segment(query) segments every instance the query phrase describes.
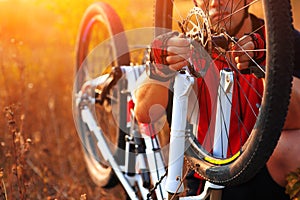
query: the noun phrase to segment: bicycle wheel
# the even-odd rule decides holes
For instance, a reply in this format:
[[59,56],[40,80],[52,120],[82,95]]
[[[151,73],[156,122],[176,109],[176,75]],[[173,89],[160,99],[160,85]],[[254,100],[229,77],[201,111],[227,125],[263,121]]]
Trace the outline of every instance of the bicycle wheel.
[[[293,42],[291,8],[289,0],[279,1],[275,0],[249,1],[239,1],[240,6],[232,7],[233,0],[223,1],[219,9],[225,8],[219,11],[219,15],[209,16],[210,1],[193,1],[196,6],[188,14],[181,26],[187,36],[192,38],[200,44],[199,51],[207,51],[201,57],[209,56],[210,64],[203,68],[199,67],[193,70],[198,70],[198,90],[196,95],[198,100],[194,106],[199,113],[194,113],[197,118],[192,128],[194,134],[188,134],[187,143],[188,147],[187,154],[195,169],[202,177],[211,182],[227,186],[239,184],[248,180],[265,164],[275,148],[285,121],[290,98],[293,63]],[[227,32],[233,22],[231,21],[234,16],[244,12],[250,5],[263,3],[264,24],[251,30],[261,31],[265,28],[266,49],[258,50],[266,53],[266,63],[258,66],[265,77],[265,83],[256,84],[263,81],[252,74],[242,74],[231,61],[229,56],[230,50],[228,43],[224,44],[218,43],[217,38],[224,37],[229,37],[229,43],[235,44],[234,31]],[[172,9],[178,13],[179,8],[173,0],[156,0],[155,26],[172,29]],[[232,75],[234,91],[231,97],[226,96],[226,88],[220,88],[220,74],[221,68],[211,67],[216,65],[221,56],[226,67],[222,71],[231,71]],[[218,88],[231,106],[229,114],[229,122],[224,122],[224,113],[222,107],[216,107],[224,104],[218,98]],[[216,144],[221,145],[217,140],[225,141],[226,148],[221,147],[221,151],[215,154]],[[193,58],[192,65],[199,65],[199,60]],[[216,137],[216,132],[222,132],[222,139]],[[210,81],[211,77],[217,78],[218,82]],[[231,137],[238,137],[233,141],[240,141],[232,143]],[[207,124],[197,123],[204,119]],[[208,94],[210,97],[204,97],[199,94]],[[217,108],[221,113],[217,119]],[[221,130],[217,128],[217,121],[221,127]],[[257,97],[254,104],[253,96]],[[157,36],[163,32],[156,32]],[[246,86],[249,91],[245,91]]]
[[[127,41],[121,21],[116,12],[107,3],[99,2],[91,5],[86,11],[82,19],[76,45],[76,80],[74,90],[75,95],[80,91],[85,82],[101,75],[109,73],[114,66],[129,65],[130,61],[128,46]],[[112,187],[118,182],[109,164],[105,162],[101,153],[98,148],[96,136],[91,132],[83,121],[80,108],[76,103],[73,103],[73,113],[79,135],[81,140],[88,171],[92,179],[98,186],[107,187]],[[117,128],[116,121],[112,115],[111,106],[119,107],[113,104],[118,104],[119,92],[115,89],[113,95],[115,99],[114,103],[105,103],[101,106],[89,102],[87,106],[93,111],[103,134],[105,137],[112,153],[116,152],[119,142],[119,138],[120,130]],[[95,91],[86,94],[95,99]]]

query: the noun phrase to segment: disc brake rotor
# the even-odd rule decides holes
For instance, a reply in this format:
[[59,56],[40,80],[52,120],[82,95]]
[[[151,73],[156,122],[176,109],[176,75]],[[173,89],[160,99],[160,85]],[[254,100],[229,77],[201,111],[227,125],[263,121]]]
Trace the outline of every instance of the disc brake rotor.
[[211,36],[212,38],[211,27],[212,27],[209,18],[200,7],[193,7],[189,12],[185,20],[182,22],[181,27],[182,31],[186,34],[185,35],[193,40],[198,42],[205,48],[208,53],[211,53],[212,49],[212,43]]

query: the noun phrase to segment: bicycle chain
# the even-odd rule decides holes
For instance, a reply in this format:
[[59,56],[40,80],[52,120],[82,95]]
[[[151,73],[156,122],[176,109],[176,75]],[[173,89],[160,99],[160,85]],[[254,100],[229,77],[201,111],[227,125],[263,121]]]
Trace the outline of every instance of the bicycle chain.
[[152,200],[150,198],[159,185],[166,176],[168,171],[167,169],[165,173],[165,174],[162,175],[159,180],[155,183],[154,187],[153,187],[150,189],[148,194],[147,195],[147,200]]
[[[187,166],[186,172],[180,181],[180,183],[178,187],[179,190],[179,188],[183,182],[186,178],[189,172],[194,170],[196,173],[200,175],[198,171],[197,173],[197,166],[190,160],[186,157],[184,157],[184,158],[186,162],[186,168]],[[161,184],[162,181],[167,175],[168,170],[166,170],[165,174],[163,174],[160,178],[151,189],[150,189],[148,194],[147,195],[147,200],[152,200],[151,195],[152,197],[152,195],[160,184]],[[171,200],[176,196],[176,191],[175,193],[172,197]]]

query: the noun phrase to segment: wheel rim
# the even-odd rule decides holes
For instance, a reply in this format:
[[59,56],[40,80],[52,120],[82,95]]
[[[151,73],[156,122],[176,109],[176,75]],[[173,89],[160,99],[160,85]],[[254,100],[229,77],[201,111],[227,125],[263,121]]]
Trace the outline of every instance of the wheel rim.
[[[197,159],[193,159],[196,164],[195,168],[199,168],[200,175],[209,180],[216,183],[229,184],[233,180],[240,180],[244,178],[244,181],[255,173],[267,160],[276,144],[276,142],[279,137],[281,128],[283,124],[286,113],[289,97],[291,76],[291,72],[282,72],[280,68],[287,65],[284,62],[291,66],[290,58],[292,59],[291,55],[286,55],[282,49],[277,49],[279,54],[283,54],[288,57],[278,66],[281,61],[277,62],[272,59],[274,52],[268,52],[267,59],[267,66],[277,65],[272,70],[280,72],[280,79],[278,74],[273,74],[269,76],[270,71],[267,71],[267,89],[263,92],[263,84],[259,83],[255,86],[251,86],[252,82],[252,78],[246,77],[251,75],[241,75],[234,65],[234,61],[230,61],[228,55],[230,52],[221,47],[218,54],[214,55],[206,50],[214,62],[222,56],[224,57],[225,66],[234,71],[234,88],[240,87],[240,91],[235,93],[240,95],[233,96],[233,102],[245,102],[238,105],[232,104],[238,106],[231,110],[230,118],[235,117],[237,123],[245,121],[245,116],[252,115],[248,120],[256,119],[254,122],[243,125],[236,126],[235,130],[244,132],[243,137],[239,137],[240,143],[239,147],[235,147],[231,151],[228,144],[228,150],[221,155],[215,156],[212,153],[214,137],[213,134],[214,133],[216,120],[212,117],[212,113],[216,113],[217,103],[213,103],[212,98],[218,91],[215,86],[208,86],[205,84],[210,82],[205,80],[205,75],[201,73],[204,84],[197,86],[205,88],[198,93],[207,93],[210,98],[204,97],[199,98],[197,102],[190,107],[196,107],[205,101],[210,103],[210,108],[202,113],[202,117],[206,115],[206,119],[201,118],[201,110],[200,113],[200,118],[197,114],[198,110],[190,114],[189,118],[194,120],[191,124],[194,124],[193,132],[202,132],[202,136],[189,134],[192,136],[188,140],[187,145],[191,145],[188,153]],[[228,11],[218,15],[216,19],[211,22],[212,36],[218,36],[222,34],[226,37],[231,38],[230,34],[224,31],[233,24],[229,21],[236,15],[243,12],[242,9],[247,8],[249,5],[230,8],[231,1],[226,1],[230,3],[224,2],[224,8]],[[268,28],[276,32],[286,33],[291,36],[291,29],[290,25],[291,21],[289,1],[284,2],[285,6],[284,11],[280,10],[278,2],[271,0],[265,2],[269,3],[265,5],[265,11],[269,12],[268,19],[276,18],[276,14],[270,14],[268,7],[276,8],[276,12],[286,12],[285,19],[286,26],[278,19],[267,24]],[[280,102],[282,98],[285,107],[280,111],[280,124],[276,124],[277,119],[270,115],[276,107],[273,103]],[[249,103],[245,97],[249,95],[249,92],[243,90],[241,86],[246,84],[250,85],[251,93],[257,100],[250,100],[252,105],[245,111],[244,105]],[[275,101],[271,95],[275,95],[276,86],[278,82],[282,82],[285,87],[285,93]],[[266,150],[265,155],[260,155],[264,146],[267,140],[267,135],[274,139],[270,148]],[[210,121],[202,127],[197,127],[199,120]],[[218,72],[210,75],[218,82],[220,79]],[[208,11],[208,0],[203,10],[208,19],[210,18],[206,11]],[[278,24],[286,27],[269,28],[270,24]],[[279,40],[283,40],[275,36],[267,41],[273,42]],[[178,9],[172,0],[168,1],[176,11]],[[282,45],[288,49],[292,47],[291,41],[287,41],[288,45]],[[157,11],[156,16],[160,16],[167,9]],[[265,25],[254,28],[255,31],[263,30]],[[172,13],[169,12],[168,19],[172,21]],[[262,122],[266,120],[271,123],[266,125]],[[226,125],[225,129],[231,130],[231,126]],[[206,68],[199,66],[197,70],[205,69]],[[254,1],[250,4],[262,2],[262,1]],[[249,173],[247,178],[241,175]],[[230,41],[235,45],[235,38]],[[235,100],[244,97],[243,101]],[[224,137],[230,137],[230,132]],[[259,51],[267,52],[263,48]],[[255,162],[260,163],[253,167]],[[228,10],[235,15],[229,14]],[[202,7],[199,3],[197,7]],[[212,68],[221,68],[215,66]],[[261,94],[267,94],[266,97]],[[158,4],[155,9],[159,8]],[[197,65],[196,62],[191,64]],[[217,72],[219,70],[211,70]],[[274,135],[270,134],[274,131]],[[160,4],[159,0],[156,3]],[[241,5],[244,2],[240,1]],[[270,47],[268,42],[267,47]],[[196,57],[195,61],[198,62]],[[248,113],[247,115],[242,113]],[[197,139],[201,141],[199,143]],[[200,95],[194,94],[195,96]]]

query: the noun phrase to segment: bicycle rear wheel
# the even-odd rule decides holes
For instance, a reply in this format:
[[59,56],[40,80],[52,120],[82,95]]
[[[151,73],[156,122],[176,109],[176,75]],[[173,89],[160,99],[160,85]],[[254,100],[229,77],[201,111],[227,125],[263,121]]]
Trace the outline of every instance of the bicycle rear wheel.
[[[225,4],[218,9],[224,8],[216,20],[208,13],[210,1],[194,1],[205,7],[201,9],[196,8],[189,13],[185,30],[190,31],[188,36],[203,37],[198,40],[206,51],[204,55],[209,55],[211,61],[215,63],[219,57],[223,55],[226,68],[233,72],[234,86],[238,92],[233,94],[233,98],[226,96],[225,88],[220,88],[224,91],[226,101],[232,106],[230,114],[230,125],[223,121],[224,116],[220,118],[224,140],[226,140],[227,146],[220,155],[214,154],[215,142],[218,138],[214,138],[217,129],[215,112],[219,100],[214,96],[216,92],[209,89],[215,87],[206,75],[213,74],[217,81],[221,78],[218,70],[209,67],[200,72],[202,80],[198,84],[198,100],[194,106],[197,111],[206,109],[206,124],[198,128],[198,121],[203,117],[196,114],[197,119],[192,128],[194,133],[189,135],[187,141],[189,158],[194,164],[196,171],[203,177],[211,182],[227,186],[239,184],[248,180],[258,172],[265,164],[271,155],[278,141],[287,113],[290,98],[293,63],[293,38],[291,8],[289,0],[280,1],[274,0],[257,0],[238,8],[230,7],[233,0],[221,1]],[[262,81],[254,79],[253,74],[242,75],[230,60],[229,51],[224,51],[224,47],[213,42],[212,37],[216,35],[226,34],[230,38],[235,35],[224,32],[231,24],[231,17],[245,11],[250,5],[263,2],[264,19],[265,25],[259,26],[256,31],[265,29],[266,43],[266,49],[260,49],[266,53],[266,65],[257,67],[264,69],[265,80],[263,92],[259,92],[256,86],[249,80]],[[173,0],[156,0],[155,26],[172,30],[172,11],[179,10]],[[247,95],[244,84],[258,98],[255,104]],[[208,93],[210,102],[201,100],[199,93],[204,91]],[[234,146],[228,139],[233,136],[239,137],[239,147],[235,142]],[[252,124],[244,118],[250,114],[255,120]],[[234,121],[236,125],[234,129],[230,126]],[[215,52],[218,56],[213,56],[211,51]],[[164,32],[156,32],[157,36]],[[248,1],[240,1],[240,4],[245,3]],[[224,115],[221,107],[221,115]],[[201,132],[202,136],[195,132]],[[207,88],[202,91],[201,87]],[[233,38],[230,42],[234,43]],[[243,107],[247,106],[248,110]]]
[[[76,80],[74,90],[75,95],[81,90],[83,85],[89,80],[109,73],[114,66],[129,65],[130,61],[129,50],[127,41],[121,21],[116,12],[107,3],[99,2],[91,5],[86,11],[82,19],[76,45]],[[102,154],[98,149],[96,136],[91,132],[83,121],[81,114],[81,108],[73,102],[73,113],[79,136],[81,140],[88,171],[92,179],[98,186],[107,187],[113,187],[118,181],[108,163],[103,158]],[[115,88],[113,95],[114,101],[100,105],[89,102],[87,106],[94,112],[102,132],[106,139],[112,153],[116,153],[118,148],[120,131],[115,118],[112,113],[112,105],[117,113],[119,93]],[[88,95],[91,99],[95,99],[95,92],[91,91]]]

